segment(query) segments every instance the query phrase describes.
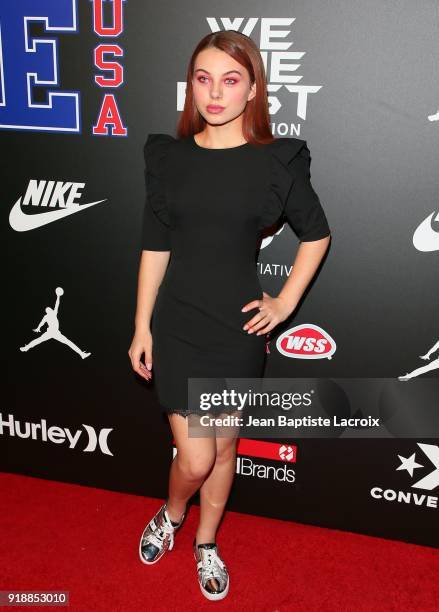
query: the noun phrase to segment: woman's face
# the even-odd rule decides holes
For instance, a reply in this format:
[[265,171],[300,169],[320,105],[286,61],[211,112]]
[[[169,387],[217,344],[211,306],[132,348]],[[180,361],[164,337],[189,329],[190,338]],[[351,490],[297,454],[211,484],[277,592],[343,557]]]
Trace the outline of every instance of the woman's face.
[[255,94],[255,87],[251,87],[249,74],[247,69],[222,50],[215,48],[209,48],[200,52],[196,59],[192,81],[195,103],[199,112],[208,123],[215,125],[221,125],[235,119],[244,111],[247,101],[253,98]]

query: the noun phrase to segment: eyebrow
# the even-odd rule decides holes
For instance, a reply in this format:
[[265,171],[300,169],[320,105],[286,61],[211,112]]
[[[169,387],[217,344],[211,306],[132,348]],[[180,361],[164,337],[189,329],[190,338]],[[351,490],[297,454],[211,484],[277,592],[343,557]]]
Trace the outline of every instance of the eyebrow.
[[[242,76],[242,74],[240,71],[236,70],[230,70],[222,74],[224,74],[224,75],[232,73],[236,73]],[[203,71],[209,74],[210,74],[209,71],[206,70],[202,68],[198,68],[193,72]]]

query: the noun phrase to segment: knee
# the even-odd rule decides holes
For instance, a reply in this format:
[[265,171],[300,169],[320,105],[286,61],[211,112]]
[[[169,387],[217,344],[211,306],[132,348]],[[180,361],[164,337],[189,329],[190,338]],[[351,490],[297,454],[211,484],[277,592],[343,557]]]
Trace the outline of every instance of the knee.
[[216,459],[216,464],[225,464],[234,460],[236,456],[236,447],[234,442],[220,446],[217,448]]
[[196,481],[201,479],[207,475],[211,469],[215,461],[215,455],[210,455],[206,456],[200,457],[195,457],[181,458],[179,463],[180,467],[184,474],[187,479]]

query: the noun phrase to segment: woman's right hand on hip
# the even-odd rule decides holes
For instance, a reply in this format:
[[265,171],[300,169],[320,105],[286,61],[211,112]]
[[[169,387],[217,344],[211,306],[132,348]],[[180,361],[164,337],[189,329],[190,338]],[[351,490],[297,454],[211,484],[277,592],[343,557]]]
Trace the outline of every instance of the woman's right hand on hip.
[[[128,352],[131,362],[133,370],[148,381],[152,379],[152,335],[150,331],[137,332],[135,334]],[[144,352],[145,358],[145,364],[141,360],[141,356]]]

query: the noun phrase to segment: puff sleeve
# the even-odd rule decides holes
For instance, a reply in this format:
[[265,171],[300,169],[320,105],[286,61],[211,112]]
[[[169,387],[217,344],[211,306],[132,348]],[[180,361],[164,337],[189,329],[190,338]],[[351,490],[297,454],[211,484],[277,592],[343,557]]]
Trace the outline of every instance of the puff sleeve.
[[142,250],[165,251],[171,250],[171,226],[169,210],[166,199],[165,178],[166,164],[170,145],[176,140],[169,134],[148,134],[144,149],[145,167],[144,171],[146,192],[142,223],[141,246]]
[[278,138],[269,145],[271,181],[269,195],[261,220],[261,227],[268,226],[281,216],[285,216],[300,241],[309,241],[318,240],[331,234],[326,216],[318,196],[312,187],[310,170],[311,156],[306,141],[298,138]]
[[285,205],[284,213],[289,223],[301,242],[319,240],[331,234],[327,218],[317,194],[312,186],[310,169],[311,157],[306,141],[301,141],[303,144],[292,158],[288,160],[287,168],[293,180],[291,187],[288,193]]

